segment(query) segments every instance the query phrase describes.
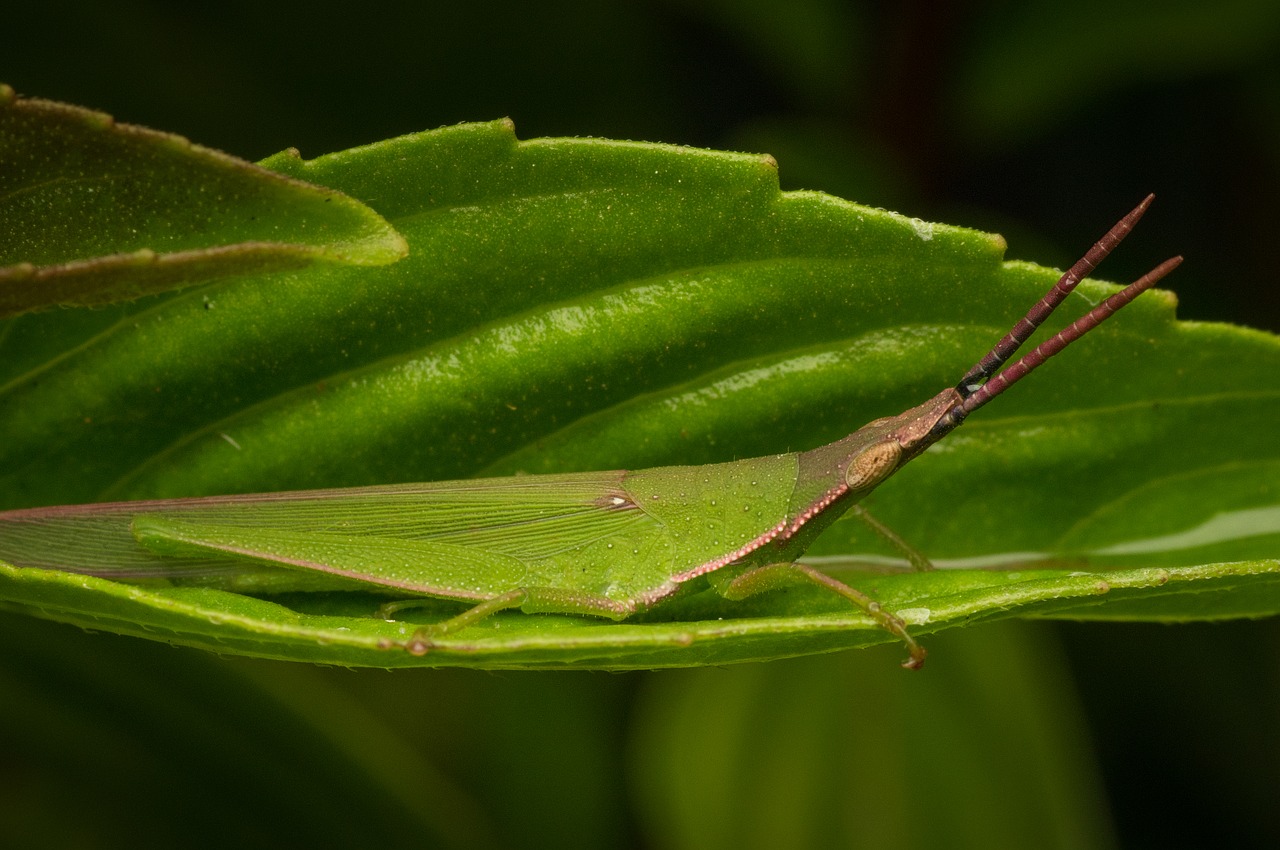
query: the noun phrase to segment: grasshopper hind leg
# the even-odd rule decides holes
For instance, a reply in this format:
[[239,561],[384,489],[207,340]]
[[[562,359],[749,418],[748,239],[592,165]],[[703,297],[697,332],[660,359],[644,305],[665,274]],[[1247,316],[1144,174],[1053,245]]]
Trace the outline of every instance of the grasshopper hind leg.
[[727,575],[720,577],[715,572],[708,576],[717,592],[725,598],[736,601],[804,579],[840,595],[849,600],[875,620],[879,626],[902,641],[908,650],[909,656],[901,665],[909,669],[919,669],[924,663],[927,653],[908,632],[904,621],[862,592],[805,564],[784,562],[751,568],[735,576]]

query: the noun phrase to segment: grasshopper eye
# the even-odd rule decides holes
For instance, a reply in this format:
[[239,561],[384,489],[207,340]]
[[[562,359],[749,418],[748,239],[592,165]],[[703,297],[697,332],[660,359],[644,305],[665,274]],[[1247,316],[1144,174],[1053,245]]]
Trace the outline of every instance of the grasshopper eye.
[[845,474],[845,481],[850,490],[857,491],[874,487],[889,476],[896,468],[902,456],[902,448],[894,438],[873,444],[854,457],[850,462]]

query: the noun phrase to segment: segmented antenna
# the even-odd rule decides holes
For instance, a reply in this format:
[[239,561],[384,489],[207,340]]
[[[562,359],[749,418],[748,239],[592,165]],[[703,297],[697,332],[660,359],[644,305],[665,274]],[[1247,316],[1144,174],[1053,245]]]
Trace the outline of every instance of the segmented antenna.
[[955,388],[964,396],[974,393],[1021,347],[1085,277],[1125,238],[1141,218],[1154,199],[1154,194],[1149,194],[1141,203],[1119,221],[1072,266],[1064,273],[1052,289],[979,361],[970,369]]
[[1135,282],[1104,300],[1085,315],[993,377],[965,399],[959,407],[963,417],[980,407],[1073,342],[1096,327],[1143,292],[1152,287],[1182,262],[1182,256],[1176,256],[1165,261]]

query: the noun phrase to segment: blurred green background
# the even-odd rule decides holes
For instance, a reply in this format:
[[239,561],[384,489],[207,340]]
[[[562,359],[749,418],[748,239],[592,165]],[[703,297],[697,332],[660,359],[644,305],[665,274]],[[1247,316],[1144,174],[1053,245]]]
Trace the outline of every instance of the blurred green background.
[[[369,845],[390,840],[445,846],[1028,846],[1276,846],[1280,839],[1280,628],[1273,622],[1186,626],[1015,624],[935,637],[931,668],[915,676],[896,669],[898,648],[729,669],[630,675],[351,672],[228,659],[5,616],[0,668],[0,844],[19,846]],[[89,106],[255,160],[292,145],[307,157],[443,124],[511,116],[521,137],[587,135],[767,152],[778,158],[783,187],[817,189],[921,218],[1004,233],[1013,257],[1063,267],[1148,190],[1160,197],[1139,234],[1104,269],[1107,279],[1130,280],[1173,252],[1188,258],[1173,280],[1185,319],[1232,321],[1280,331],[1280,291],[1272,268],[1280,186],[1280,3],[1253,1],[869,3],[697,0],[542,3],[212,4],[198,8],[143,2],[6,4],[0,78],[22,93]]]

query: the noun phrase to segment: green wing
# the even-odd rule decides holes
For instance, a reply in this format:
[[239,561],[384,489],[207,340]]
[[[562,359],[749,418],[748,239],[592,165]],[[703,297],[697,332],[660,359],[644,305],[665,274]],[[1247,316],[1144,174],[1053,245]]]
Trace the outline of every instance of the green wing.
[[674,588],[673,578],[726,555],[779,522],[795,480],[795,455],[719,465],[459,481],[424,484],[37,509],[0,514],[0,557],[19,566],[51,568],[125,579],[156,577],[213,583],[239,590],[270,592],[361,586],[461,599],[483,599],[514,588],[545,588],[588,593],[620,601],[660,597]]
[[[304,566],[290,561],[310,560],[306,567],[377,582],[378,575],[364,573],[377,559],[353,557],[362,547],[369,552],[389,556],[397,540],[416,553],[406,559],[453,574],[455,563],[475,569],[476,553],[525,560],[543,559],[614,533],[619,527],[647,521],[643,514],[601,511],[596,503],[619,491],[623,472],[606,472],[575,475],[523,477],[252,495],[43,508],[0,513],[0,557],[18,566],[53,569],[124,579],[173,578],[277,591],[323,589],[331,585],[300,572],[253,568],[253,560],[286,566]],[[234,543],[241,548],[196,545],[206,528],[210,542]],[[387,585],[400,584],[396,569],[386,570]],[[301,538],[310,536],[316,545],[301,548]],[[338,561],[327,563],[323,549]]]

